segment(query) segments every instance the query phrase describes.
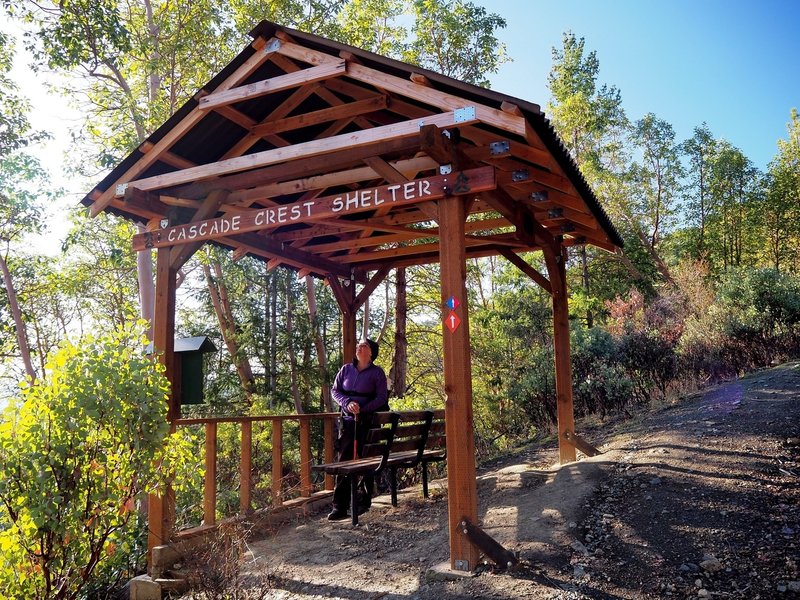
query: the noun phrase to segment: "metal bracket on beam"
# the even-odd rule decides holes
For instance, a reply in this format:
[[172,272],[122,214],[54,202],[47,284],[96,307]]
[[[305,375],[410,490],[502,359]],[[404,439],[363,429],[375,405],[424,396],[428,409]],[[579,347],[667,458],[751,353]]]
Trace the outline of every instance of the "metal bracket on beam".
[[560,231],[563,233],[567,233],[571,232],[575,230],[575,225],[571,223],[566,223],[561,226]]
[[439,166],[439,174],[442,175],[448,175],[453,172],[452,171],[452,164],[443,164]]
[[474,106],[468,106],[454,110],[454,122],[459,123],[471,121],[474,121],[476,117],[476,110]]
[[528,169],[519,169],[521,170],[516,170],[512,172],[512,182],[521,182],[530,179],[530,175]]
[[535,191],[530,194],[530,200],[534,202],[544,202],[549,199],[549,195],[547,190],[543,190],[541,191]]
[[508,154],[510,150],[510,142],[506,140],[500,140],[502,141],[490,142],[489,147],[490,155],[493,156]]
[[121,183],[123,184],[118,184],[115,189],[115,195],[118,196],[124,196],[125,193],[128,187],[128,183]]
[[270,42],[265,45],[264,50],[265,53],[274,53],[278,51],[281,47],[282,43],[279,39],[273,38]]
[[553,208],[548,211],[548,218],[550,219],[554,219],[563,217],[564,213],[564,212],[563,208],[559,207],[555,207],[557,208]]

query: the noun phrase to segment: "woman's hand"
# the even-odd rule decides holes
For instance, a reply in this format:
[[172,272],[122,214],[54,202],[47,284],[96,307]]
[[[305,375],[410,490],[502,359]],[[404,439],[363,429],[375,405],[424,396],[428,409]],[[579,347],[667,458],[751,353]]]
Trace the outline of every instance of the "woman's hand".
[[356,415],[360,413],[360,405],[356,402],[350,401],[347,406],[347,409],[351,414]]

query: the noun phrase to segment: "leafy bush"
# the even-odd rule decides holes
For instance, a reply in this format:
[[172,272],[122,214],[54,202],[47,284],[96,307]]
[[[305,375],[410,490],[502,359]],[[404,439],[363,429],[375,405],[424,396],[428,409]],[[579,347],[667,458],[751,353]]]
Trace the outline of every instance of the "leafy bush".
[[[100,581],[115,581],[145,549],[136,542],[136,499],[142,494],[163,492],[172,469],[185,467],[192,454],[187,444],[170,435],[166,415],[169,385],[161,366],[146,355],[141,328],[87,339],[79,346],[64,344],[47,365],[48,377],[22,389],[21,397],[6,410],[0,433],[0,596],[11,599],[79,599]],[[193,481],[182,476],[180,481]]]
[[663,398],[666,394],[668,386],[678,375],[678,363],[674,344],[655,331],[637,330],[623,335],[619,341],[619,349],[622,365],[633,383],[635,394],[639,401],[644,402],[651,397],[653,390],[657,390]]
[[633,383],[625,372],[618,360],[618,350],[613,336],[605,330],[598,328],[587,329],[579,328],[574,331],[572,357],[573,379],[573,395],[576,414],[583,415],[598,413],[603,419],[607,414],[623,409],[633,396]]

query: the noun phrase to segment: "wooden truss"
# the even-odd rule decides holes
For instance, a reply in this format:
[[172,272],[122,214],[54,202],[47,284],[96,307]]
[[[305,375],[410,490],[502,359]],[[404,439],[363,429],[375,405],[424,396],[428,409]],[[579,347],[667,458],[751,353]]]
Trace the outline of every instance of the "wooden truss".
[[[355,348],[355,312],[392,268],[435,262],[441,263],[442,297],[466,299],[464,260],[500,254],[519,267],[553,297],[560,449],[561,462],[575,460],[575,436],[572,413],[565,273],[566,247],[588,243],[613,252],[622,244],[620,238],[537,106],[320,38],[264,22],[253,31],[254,42],[83,199],[93,216],[105,210],[146,224],[146,231],[134,240],[136,250],[157,248],[157,289],[154,343],[172,374],[176,272],[203,243],[212,242],[231,249],[237,258],[247,255],[326,279],[341,308],[345,325],[344,348]],[[477,521],[467,312],[465,307],[454,310],[463,324],[444,337],[449,493],[452,532],[462,520]],[[170,536],[171,503],[163,500],[150,504],[151,545]],[[451,563],[476,566],[477,550],[463,535],[451,535]],[[547,272],[541,273],[519,255],[534,250],[542,251]],[[179,416],[180,406],[170,405],[170,419]]]

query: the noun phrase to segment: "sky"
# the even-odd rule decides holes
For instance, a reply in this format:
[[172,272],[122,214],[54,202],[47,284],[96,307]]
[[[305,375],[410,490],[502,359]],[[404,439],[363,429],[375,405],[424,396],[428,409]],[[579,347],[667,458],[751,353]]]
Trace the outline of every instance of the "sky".
[[498,34],[514,62],[503,66],[491,82],[494,90],[539,104],[545,112],[549,96],[547,81],[552,62],[552,47],[562,48],[562,33],[570,29],[578,38],[585,38],[585,51],[595,51],[600,64],[598,83],[619,87],[626,114],[633,121],[650,112],[673,125],[679,141],[691,137],[694,128],[705,121],[715,137],[724,139],[743,151],[758,168],[764,170],[777,151],[777,140],[785,137],[792,107],[800,109],[800,0],[762,0],[757,3],[739,0],[559,0],[543,3],[532,0],[486,0],[477,2],[506,19],[507,27]]
[[[678,141],[691,137],[694,128],[705,121],[715,137],[724,139],[742,150],[758,168],[764,170],[777,150],[777,140],[785,137],[791,108],[800,106],[800,0],[762,0],[758,3],[735,0],[673,0],[664,3],[651,0],[552,0],[546,3],[533,0],[477,0],[479,4],[507,19],[507,27],[497,33],[512,60],[490,79],[494,90],[540,105],[545,112],[549,96],[547,78],[552,62],[552,47],[561,47],[562,33],[568,30],[585,39],[585,51],[595,51],[600,65],[598,83],[619,87],[627,116],[633,121],[650,112],[673,125]],[[41,75],[37,78],[26,65],[26,58],[20,46],[14,77],[35,107],[30,117],[35,127],[52,132],[54,139],[35,149],[66,193],[59,206],[76,205],[95,182],[78,181],[64,176],[59,167],[70,147],[69,129],[80,124],[79,115],[69,109],[64,99],[46,93]],[[52,245],[66,233],[63,214],[56,211],[51,219],[52,232],[48,239]],[[12,25],[0,26],[13,31]]]

